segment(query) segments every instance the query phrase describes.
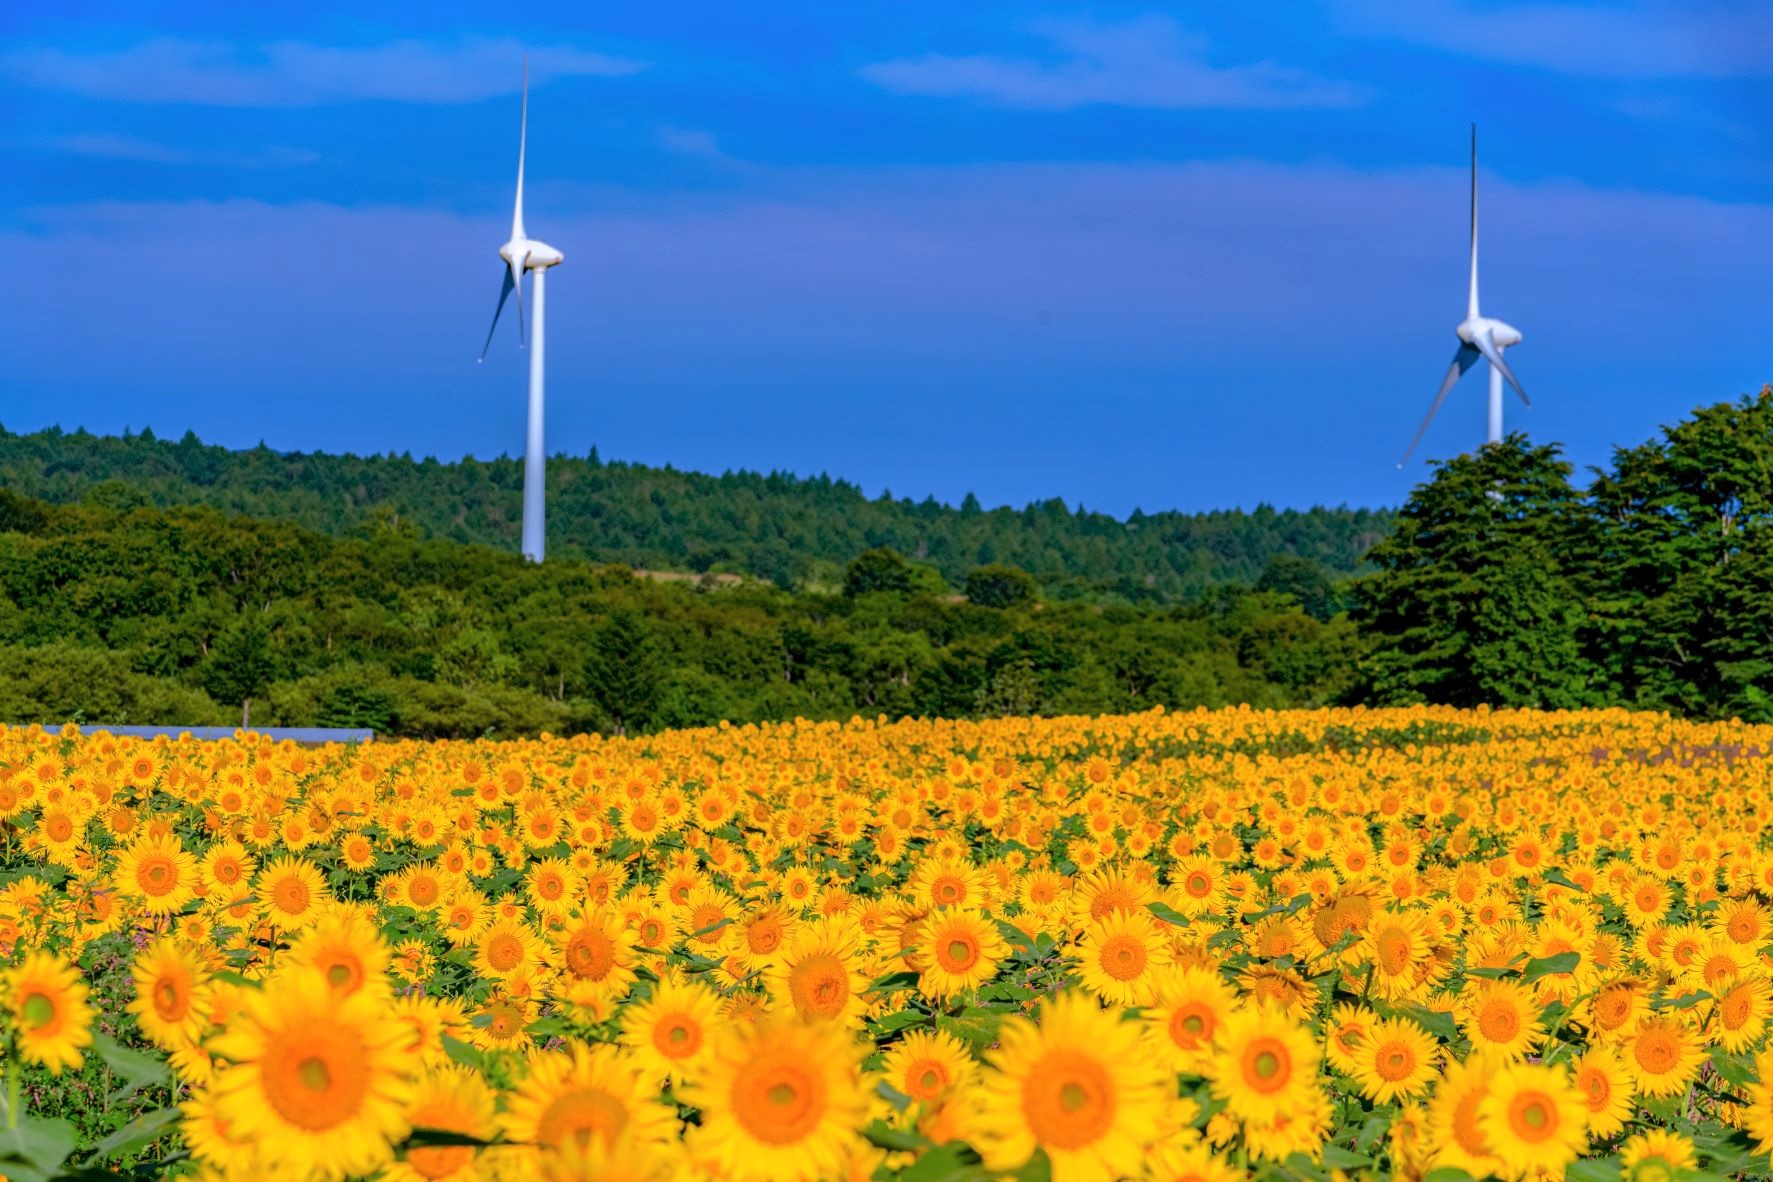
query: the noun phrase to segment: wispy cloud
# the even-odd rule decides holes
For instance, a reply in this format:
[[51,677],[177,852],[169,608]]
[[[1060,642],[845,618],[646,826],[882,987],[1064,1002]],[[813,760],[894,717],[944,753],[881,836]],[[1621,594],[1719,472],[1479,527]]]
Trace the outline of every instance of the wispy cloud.
[[1286,108],[1357,105],[1366,99],[1363,89],[1269,61],[1237,65],[1210,64],[1206,41],[1165,16],[1149,15],[1121,23],[1102,23],[1091,20],[1045,20],[1032,27],[1050,51],[1044,59],[987,55],[953,56],[934,54],[875,63],[862,69],[864,77],[895,93],[970,98],[1014,108],[1057,110],[1100,104],[1150,108]]
[[739,162],[721,148],[716,136],[709,130],[683,127],[669,124],[658,124],[655,129],[659,144],[667,151],[675,154],[700,158],[724,164],[734,164]]
[[152,163],[178,164],[189,160],[188,154],[170,146],[139,138],[112,133],[80,133],[43,140],[40,146],[52,151],[83,156]]
[[1381,0],[1342,0],[1341,11],[1350,28],[1376,36],[1409,42],[1472,57],[1590,77],[1627,79],[1736,77],[1764,73],[1773,36],[1773,8],[1758,0],[1653,0],[1615,5],[1540,3],[1492,4],[1461,0],[1415,0],[1405,5]]
[[192,152],[170,145],[137,137],[105,132],[93,132],[46,138],[24,146],[47,151],[98,158],[171,165],[193,164],[237,168],[267,168],[304,166],[319,161],[319,155],[311,150],[281,145],[268,146],[249,152]]
[[[365,100],[434,103],[466,102],[513,92],[518,88],[525,47],[514,39],[471,39],[449,44],[402,40],[378,46],[328,46],[299,42],[278,42],[255,46],[159,38],[120,50],[88,51],[29,46],[0,52],[0,76],[17,85],[115,101],[251,107],[290,107]],[[567,46],[529,47],[527,51],[532,82],[570,76],[622,76],[644,69],[645,63]]]

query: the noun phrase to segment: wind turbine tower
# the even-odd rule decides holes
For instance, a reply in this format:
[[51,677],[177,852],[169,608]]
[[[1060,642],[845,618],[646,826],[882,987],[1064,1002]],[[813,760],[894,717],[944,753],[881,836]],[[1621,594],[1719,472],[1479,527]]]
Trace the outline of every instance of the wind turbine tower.
[[1470,262],[1467,316],[1455,329],[1460,345],[1426,417],[1397,467],[1404,466],[1456,382],[1481,356],[1489,364],[1488,443],[1499,443],[1503,437],[1504,382],[1513,387],[1525,405],[1532,406],[1520,383],[1508,366],[1502,353],[1505,349],[1522,341],[1521,331],[1498,319],[1481,315],[1479,308],[1477,195],[1477,144],[1475,123],[1471,131],[1470,224]]
[[480,359],[483,363],[507,298],[516,293],[521,348],[525,334],[522,282],[526,270],[533,276],[532,296],[533,326],[529,334],[529,394],[523,494],[522,553],[531,561],[542,563],[545,555],[545,455],[544,432],[545,373],[545,277],[547,269],[561,263],[565,257],[559,250],[526,234],[523,215],[524,168],[527,132],[527,58],[524,67],[516,193],[510,238],[497,251],[503,261],[502,288]]

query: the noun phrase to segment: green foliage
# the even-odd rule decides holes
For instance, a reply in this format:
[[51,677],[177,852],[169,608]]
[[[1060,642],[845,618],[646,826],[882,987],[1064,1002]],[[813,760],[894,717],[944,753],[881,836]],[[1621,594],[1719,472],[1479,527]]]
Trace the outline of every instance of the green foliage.
[[979,606],[1001,610],[1024,606],[1034,600],[1037,588],[1035,580],[1026,572],[999,562],[976,568],[967,575],[964,587],[964,593],[968,601]]
[[348,538],[196,508],[53,506],[12,496],[0,502],[15,530],[0,531],[0,721],[209,724],[239,721],[249,699],[253,724],[367,726],[382,734],[466,738],[600,729],[620,732],[806,717],[1082,713],[1249,702],[1269,706],[1322,704],[1341,691],[1349,642],[1347,621],[1316,622],[1287,597],[1228,590],[1190,606],[1150,607],[1033,599],[1014,570],[984,576],[999,592],[989,608],[948,593],[932,568],[880,551],[857,565],[854,594],[784,591],[769,584],[641,577],[629,569],[559,559],[537,567],[516,555],[383,529]]
[[[831,478],[737,472],[713,476],[601,460],[594,452],[586,458],[555,456],[548,465],[549,555],[656,570],[733,571],[785,588],[833,582],[864,550],[887,546],[924,564],[956,588],[975,567],[1004,562],[1031,573],[1050,595],[1161,603],[1182,602],[1217,584],[1253,582],[1275,554],[1303,554],[1340,579],[1355,572],[1364,551],[1390,528],[1389,512],[1339,509],[1134,513],[1124,521],[1055,501],[986,510],[970,495],[958,509],[934,501],[867,497],[853,484]],[[240,452],[203,444],[192,433],[175,443],[145,433],[110,438],[54,429],[23,435],[0,430],[0,488],[53,504],[79,504],[94,490],[98,507],[207,505],[237,516],[286,521],[332,535],[411,542],[425,536],[516,551],[520,532],[521,460],[443,462],[405,457],[279,453],[264,446]],[[5,528],[8,508],[0,501],[0,528]]]
[[1574,488],[1555,447],[1534,447],[1518,436],[1442,466],[1397,515],[1397,531],[1368,554],[1378,573],[1354,585],[1354,617],[1366,643],[1358,680],[1347,696],[1372,702],[1562,706],[1617,704],[1704,717],[1773,721],[1773,419],[1772,385],[1753,398],[1701,408],[1641,447],[1621,448],[1584,493]]

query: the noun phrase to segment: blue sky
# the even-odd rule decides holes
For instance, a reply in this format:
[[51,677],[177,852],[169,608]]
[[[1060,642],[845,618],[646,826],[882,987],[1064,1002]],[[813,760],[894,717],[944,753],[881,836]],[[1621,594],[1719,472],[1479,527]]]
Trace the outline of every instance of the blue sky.
[[473,364],[496,295],[513,182],[520,58],[532,56],[529,229],[567,253],[549,285],[549,449],[692,467],[825,471],[903,495],[1018,503],[1051,495],[1104,510],[1400,502],[1428,458],[1465,450],[1483,434],[1483,373],[1461,383],[1406,473],[1394,468],[1451,356],[1464,300],[1466,124],[1481,124],[1484,310],[1524,330],[1509,359],[1536,402],[1508,421],[1590,465],[1700,404],[1753,391],[1773,375],[1773,6],[1749,2],[1607,4],[1344,0],[1266,5],[524,3],[496,24],[484,4],[365,5],[64,0],[0,14],[0,268],[0,423],[142,429],[279,448],[492,455],[522,448],[525,360],[507,323],[484,367]]

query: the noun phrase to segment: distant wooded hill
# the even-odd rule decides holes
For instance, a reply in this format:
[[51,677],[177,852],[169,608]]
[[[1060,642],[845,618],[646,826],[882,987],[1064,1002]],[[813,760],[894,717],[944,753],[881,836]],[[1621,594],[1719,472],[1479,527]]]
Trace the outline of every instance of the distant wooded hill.
[[[836,585],[850,562],[871,548],[889,547],[932,567],[957,589],[976,566],[1004,563],[1030,572],[1052,595],[1162,603],[1187,600],[1216,585],[1255,583],[1277,555],[1306,557],[1334,576],[1353,574],[1368,548],[1392,530],[1391,510],[1337,509],[1135,513],[1125,521],[1049,499],[1023,508],[984,509],[971,495],[959,508],[928,500],[869,498],[854,484],[824,476],[730,472],[717,476],[588,458],[556,457],[549,464],[549,555],[655,569],[740,573],[783,586]],[[90,503],[102,507],[205,505],[256,519],[280,520],[343,537],[390,531],[516,550],[520,533],[521,462],[515,459],[440,461],[433,459],[278,452],[264,446],[242,452],[204,444],[191,432],[175,443],[146,432],[115,437],[53,429],[20,435],[0,429],[0,488],[56,504]]]

